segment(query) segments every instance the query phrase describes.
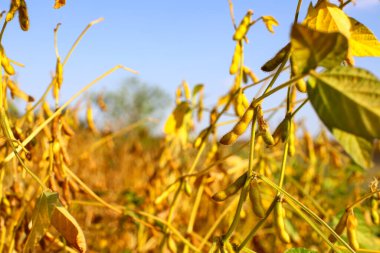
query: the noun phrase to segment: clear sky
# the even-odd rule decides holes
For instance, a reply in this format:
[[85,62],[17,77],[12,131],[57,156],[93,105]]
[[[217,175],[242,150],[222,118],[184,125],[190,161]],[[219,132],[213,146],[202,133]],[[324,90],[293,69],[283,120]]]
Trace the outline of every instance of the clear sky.
[[[103,16],[105,20],[90,29],[72,56],[65,69],[65,79],[62,92],[62,101],[66,100],[79,89],[103,72],[117,64],[122,64],[139,71],[141,80],[160,86],[173,96],[176,88],[184,78],[191,85],[205,83],[206,105],[214,104],[218,96],[226,92],[232,83],[232,78],[228,73],[234,46],[232,39],[233,29],[230,18],[227,0],[211,1],[200,0],[184,1],[173,0],[151,1],[142,0],[134,1],[67,0],[66,6],[58,10],[53,9],[54,0],[50,1],[27,1],[30,18],[30,31],[24,32],[19,29],[17,20],[8,25],[3,38],[3,43],[9,57],[27,65],[24,69],[18,68],[18,79],[22,88],[36,98],[40,97],[50,81],[51,73],[55,67],[55,57],[53,43],[53,30],[57,23],[62,23],[58,37],[60,54],[65,55],[78,35],[89,22]],[[249,8],[254,10],[254,18],[264,15],[273,15],[281,25],[275,28],[275,34],[269,33],[261,22],[254,26],[248,36],[250,42],[246,48],[245,63],[260,77],[265,77],[265,73],[261,72],[260,66],[288,41],[290,28],[297,2],[296,0],[283,1],[277,0],[258,1],[234,0],[234,4],[237,23]],[[349,5],[346,9],[347,13],[368,26],[380,38],[380,0],[357,0],[357,6]],[[119,71],[97,85],[94,90],[111,89],[132,75],[126,72]],[[380,77],[380,59],[356,59],[357,64],[370,70]],[[300,116],[315,121],[314,112],[309,108],[305,108]],[[300,19],[304,18],[309,1],[304,1]],[[8,9],[8,1],[1,1],[0,9]],[[276,97],[268,103],[273,104],[281,98]]]

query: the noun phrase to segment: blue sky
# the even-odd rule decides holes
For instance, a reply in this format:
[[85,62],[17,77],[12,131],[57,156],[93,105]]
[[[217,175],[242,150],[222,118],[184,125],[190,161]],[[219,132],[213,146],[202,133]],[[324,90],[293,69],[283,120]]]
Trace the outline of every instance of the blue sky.
[[[62,23],[58,37],[60,55],[65,55],[78,35],[89,22],[103,16],[105,20],[90,29],[72,56],[66,67],[61,101],[65,101],[78,90],[103,72],[117,64],[123,64],[140,72],[139,79],[160,86],[173,96],[176,88],[184,78],[191,85],[205,83],[206,105],[214,104],[218,97],[227,91],[232,83],[232,78],[228,73],[234,46],[232,39],[233,29],[229,14],[228,1],[202,1],[198,0],[186,1],[169,0],[161,1],[96,1],[84,0],[78,1],[68,0],[66,6],[58,10],[52,8],[54,1],[50,1],[29,1],[30,28],[29,32],[22,32],[18,26],[18,22],[13,22],[8,25],[3,38],[3,44],[9,57],[25,64],[25,69],[17,68],[18,72],[17,78],[22,88],[36,98],[40,97],[48,84],[55,66],[55,57],[53,43],[53,30],[57,23]],[[254,18],[264,15],[273,15],[281,25],[275,28],[275,34],[269,33],[261,22],[254,26],[248,36],[250,42],[246,48],[245,60],[247,65],[260,77],[267,75],[260,71],[260,66],[289,40],[289,32],[297,0],[283,1],[278,0],[258,1],[234,0],[235,14],[238,23],[248,9],[254,10]],[[347,6],[346,12],[366,25],[380,38],[379,18],[380,14],[380,0],[357,0],[357,6]],[[132,75],[126,72],[119,71],[97,85],[93,90],[113,89]],[[380,59],[356,59],[357,64],[370,70],[380,77]],[[316,123],[313,110],[306,107],[299,116]],[[304,1],[299,20],[304,18],[309,1]],[[275,105],[282,97],[276,96],[264,106]],[[0,9],[8,9],[8,5],[1,2]],[[252,96],[256,91],[247,94]]]

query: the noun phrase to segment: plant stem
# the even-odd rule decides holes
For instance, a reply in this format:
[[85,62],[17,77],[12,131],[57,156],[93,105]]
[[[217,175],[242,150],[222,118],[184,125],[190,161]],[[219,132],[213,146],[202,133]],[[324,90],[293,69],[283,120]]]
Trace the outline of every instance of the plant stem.
[[304,100],[300,106],[296,108],[296,110],[292,113],[290,117],[293,118],[298,111],[308,102],[309,102],[309,99],[308,98]]
[[287,201],[289,205],[293,208],[295,212],[311,226],[323,239],[332,249],[336,250],[336,248],[333,243],[331,243],[323,231],[321,231],[315,223],[308,217],[291,201]]
[[321,224],[326,227],[333,236],[349,250],[351,251],[349,252],[355,253],[355,252],[330,226],[312,211],[307,207],[287,192],[280,187],[278,186],[274,183],[268,178],[263,175],[258,175],[259,178],[272,187],[283,194],[289,199],[301,207],[305,212],[311,216]]
[[78,44],[81,40],[82,38],[90,27],[104,20],[104,18],[99,18],[89,23],[86,27],[81,33],[76,40],[70,49],[63,62],[63,66],[65,65],[67,61],[70,57],[72,53]]
[[[264,99],[269,96],[277,92],[282,89],[287,87],[292,84],[296,82],[300,79],[303,78],[309,74],[303,74],[299,76],[297,76],[291,79],[286,82],[283,83],[275,88],[271,90],[269,90],[265,93],[259,97],[253,100],[251,104],[251,106],[253,106],[254,107]],[[268,86],[269,88],[269,85]]]
[[1,30],[0,35],[0,43],[1,45],[2,38],[6,27],[8,23],[7,21],[4,21],[4,23]]
[[[193,231],[194,224],[196,219],[198,208],[199,208],[202,197],[204,190],[204,178],[202,177],[200,186],[199,187],[197,191],[197,193],[192,209],[187,229],[187,235],[190,235]],[[186,244],[182,252],[186,252],[188,251],[188,247]]]
[[211,236],[214,231],[220,223],[225,216],[227,215],[230,210],[235,204],[237,201],[237,199],[234,199],[233,201],[229,203],[229,204],[224,210],[218,217],[218,219],[214,222],[212,226],[208,231],[204,237],[199,247],[198,248],[200,252],[204,246],[207,242],[208,240]]
[[380,192],[380,190],[376,190],[378,191],[375,191],[368,193],[357,200],[355,201],[346,208],[346,210],[354,208],[354,207],[367,199],[376,194]]
[[237,249],[237,252],[240,252],[245,246],[254,236],[260,227],[264,224],[266,220],[269,216],[274,208],[277,201],[277,197],[276,196],[267,210],[264,217],[260,220],[250,232]]
[[[288,152],[289,144],[288,137],[285,143],[283,155],[281,169],[280,174],[279,187],[282,188],[283,186],[284,178],[285,176],[286,164]],[[277,193],[277,196],[281,195],[280,194],[279,190]]]
[[[256,86],[256,85],[266,81],[272,78],[276,75],[276,73],[272,73],[274,74],[269,75],[266,77],[252,84],[247,85],[243,87],[242,88],[243,91],[251,87]],[[290,67],[288,66],[284,67],[281,71],[281,72],[286,70]]]
[[319,212],[325,217],[327,216],[327,214],[326,212],[316,200],[310,196],[298,182],[297,180],[290,176],[286,176],[288,180],[290,180],[293,186],[294,185],[302,194],[302,195],[312,202],[312,203]]
[[248,173],[247,179],[241,191],[241,192],[237,208],[232,222],[228,230],[222,237],[222,242],[224,242],[228,240],[231,236],[233,232],[236,228],[238,224],[240,217],[240,213],[244,202],[245,202],[248,192],[250,184],[250,181],[253,174],[253,161],[254,155],[256,126],[257,122],[257,113],[255,113],[253,118],[252,121],[251,131],[250,146],[249,156]]

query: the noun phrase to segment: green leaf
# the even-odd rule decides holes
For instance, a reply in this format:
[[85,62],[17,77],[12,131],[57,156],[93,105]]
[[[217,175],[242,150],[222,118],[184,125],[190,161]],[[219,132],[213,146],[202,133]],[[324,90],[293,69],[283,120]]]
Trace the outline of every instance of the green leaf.
[[291,45],[292,53],[291,58],[294,74],[305,73],[311,69],[314,69],[318,66],[322,66],[327,68],[331,68],[339,65],[346,58],[348,50],[348,41],[346,37],[340,33],[330,33],[320,32],[309,28],[303,25],[297,24],[293,26],[291,34]]
[[315,251],[303,248],[292,248],[287,250],[283,253],[317,253],[317,251]]
[[351,26],[351,35],[349,43],[350,43],[350,50],[352,50],[352,55],[361,57],[368,56],[380,56],[380,41],[376,37],[371,30],[361,23],[353,18],[350,18]]
[[325,0],[319,0],[315,7],[309,5],[309,8],[307,16],[303,22],[307,27],[323,32],[339,32],[348,38],[350,38],[350,33],[351,23],[349,19],[345,13],[336,5],[332,4]]
[[32,252],[34,247],[35,243],[39,241],[45,233],[47,229],[50,225],[50,219],[54,209],[56,205],[60,205],[58,197],[58,193],[48,192],[43,192],[40,197],[33,211],[32,220],[32,228],[25,245],[23,253]]
[[376,76],[365,70],[351,67],[337,67],[319,74],[315,73],[308,81],[308,96],[312,105],[319,117],[328,128],[332,129],[336,128],[365,139],[369,140],[380,137],[380,129],[379,125],[380,119],[380,82]]
[[185,117],[191,110],[189,103],[185,101],[184,101],[177,105],[177,106],[169,117],[165,125],[164,130],[165,133],[168,134],[174,133],[176,130],[180,129],[185,121]]
[[347,153],[348,153],[355,163],[365,169],[370,168],[372,163],[373,145],[372,141],[370,141],[352,134],[348,133],[334,127],[331,132]]

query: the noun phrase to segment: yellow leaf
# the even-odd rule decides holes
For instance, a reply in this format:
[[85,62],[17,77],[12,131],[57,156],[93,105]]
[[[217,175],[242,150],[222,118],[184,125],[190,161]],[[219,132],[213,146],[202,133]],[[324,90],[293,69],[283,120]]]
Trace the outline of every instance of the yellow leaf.
[[60,206],[55,206],[51,218],[51,223],[57,230],[66,240],[68,244],[76,249],[80,252],[86,252],[87,247],[83,231],[82,230],[79,225],[75,219],[64,207]]
[[349,19],[345,13],[336,5],[332,4],[325,0],[319,0],[315,7],[309,5],[309,8],[307,16],[303,22],[307,27],[323,32],[340,32],[348,38],[350,38],[351,23]]
[[274,17],[270,16],[262,16],[262,19],[266,26],[269,32],[274,33],[273,26],[278,26],[279,24],[278,22]]
[[42,237],[44,235],[50,224],[50,220],[53,210],[56,205],[60,204],[58,198],[58,194],[53,192],[43,192],[39,198],[33,211],[32,220],[32,228],[29,234],[23,250],[23,253],[33,252],[34,250],[35,243],[37,243]]
[[174,114],[170,114],[165,124],[164,129],[164,133],[166,134],[170,134],[174,133],[176,128],[175,129],[176,123],[175,119],[173,115]]
[[191,110],[188,102],[184,101],[177,105],[177,106],[169,117],[166,123],[164,128],[164,132],[167,134],[171,134],[175,132],[179,129],[180,129],[184,122],[186,122],[184,119],[187,113]]
[[55,3],[54,8],[57,9],[61,8],[62,7],[66,4],[66,0],[55,0]]
[[371,30],[361,23],[353,18],[350,18],[351,24],[351,37],[349,42],[352,55],[361,57],[370,56],[380,56],[380,42],[376,37]]

